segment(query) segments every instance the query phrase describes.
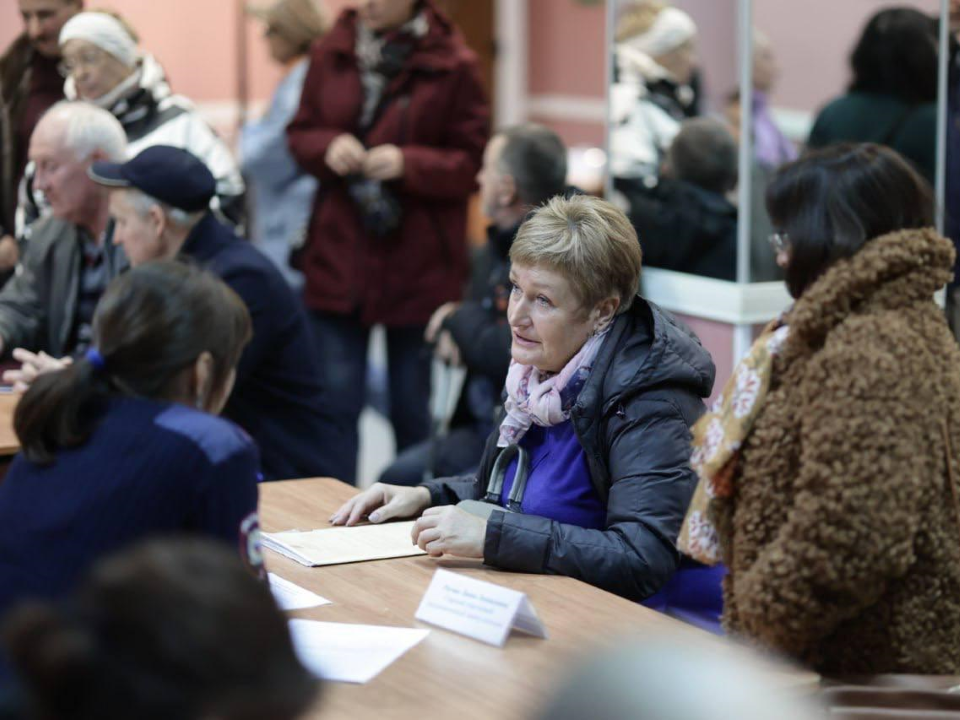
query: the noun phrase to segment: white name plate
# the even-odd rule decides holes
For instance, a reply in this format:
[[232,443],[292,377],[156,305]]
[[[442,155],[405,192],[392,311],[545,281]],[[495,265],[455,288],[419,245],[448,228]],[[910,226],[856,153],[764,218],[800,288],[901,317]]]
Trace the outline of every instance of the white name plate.
[[419,620],[458,633],[495,646],[502,647],[512,629],[540,638],[547,638],[547,633],[525,593],[513,590],[491,583],[474,579],[438,568],[415,616]]

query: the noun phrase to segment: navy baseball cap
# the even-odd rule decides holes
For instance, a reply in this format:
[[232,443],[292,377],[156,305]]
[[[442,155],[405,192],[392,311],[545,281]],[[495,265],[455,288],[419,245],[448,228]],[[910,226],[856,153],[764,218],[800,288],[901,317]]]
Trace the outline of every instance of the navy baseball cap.
[[156,145],[147,148],[126,163],[94,162],[88,172],[90,178],[99,184],[114,188],[134,188],[170,206],[188,212],[198,212],[207,208],[216,192],[216,180],[205,164],[194,155],[184,149],[163,145]]

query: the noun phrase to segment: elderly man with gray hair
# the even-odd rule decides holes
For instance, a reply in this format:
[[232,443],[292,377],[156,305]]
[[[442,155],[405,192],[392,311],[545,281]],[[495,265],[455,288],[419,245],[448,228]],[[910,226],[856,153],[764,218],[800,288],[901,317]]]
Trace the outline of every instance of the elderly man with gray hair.
[[62,101],[46,112],[37,125],[31,138],[28,158],[36,165],[36,185],[49,201],[53,213],[37,223],[14,277],[0,292],[0,353],[18,348],[60,356],[85,350],[90,338],[94,308],[107,285],[126,265],[126,257],[112,242],[113,224],[110,220],[108,191],[91,180],[86,173],[94,162],[123,160],[126,150],[126,136],[119,122],[108,112],[88,104]]
[[[127,162],[105,161],[92,163],[87,170],[88,178],[109,193],[109,211],[117,224],[113,242],[124,251],[133,267],[156,260],[179,258],[196,263],[222,279],[243,301],[251,316],[253,335],[236,368],[235,384],[222,414],[240,425],[259,444],[264,478],[270,480],[317,476],[341,477],[351,469],[337,465],[334,449],[343,443],[344,425],[332,412],[304,310],[273,263],[218,219],[209,206],[218,186],[212,172],[199,158],[182,148],[154,144]],[[25,356],[22,369],[5,373],[3,379],[21,386],[29,384],[37,374],[62,368],[67,360]]]
[[111,189],[110,210],[118,225],[114,241],[123,248],[133,266],[160,259],[182,258],[194,261],[222,279],[243,301],[251,315],[254,336],[244,350],[236,370],[236,381],[223,414],[245,429],[259,445],[264,477],[270,480],[317,476],[343,476],[350,468],[337,466],[335,449],[342,443],[344,425],[333,413],[304,310],[273,262],[215,217],[209,206],[218,186],[213,174],[203,161],[185,149],[155,144],[125,163],[97,162],[88,171],[94,181]]

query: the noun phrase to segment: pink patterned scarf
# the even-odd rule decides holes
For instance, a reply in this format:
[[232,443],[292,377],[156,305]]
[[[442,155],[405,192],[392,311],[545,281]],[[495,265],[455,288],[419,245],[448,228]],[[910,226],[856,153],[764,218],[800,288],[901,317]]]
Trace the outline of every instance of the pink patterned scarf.
[[569,419],[571,410],[590,373],[596,355],[609,329],[589,338],[576,355],[571,358],[559,373],[545,374],[534,367],[511,361],[506,381],[507,399],[505,403],[506,415],[501,423],[498,446],[503,447],[518,443],[534,423],[540,426],[547,427],[561,424]]

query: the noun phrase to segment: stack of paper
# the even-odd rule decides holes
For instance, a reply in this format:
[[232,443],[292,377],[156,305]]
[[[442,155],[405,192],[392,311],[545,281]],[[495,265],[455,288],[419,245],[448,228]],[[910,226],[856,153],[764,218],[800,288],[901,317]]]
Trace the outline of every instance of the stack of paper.
[[405,628],[323,622],[296,619],[290,621],[289,625],[295,649],[305,667],[319,677],[326,680],[359,683],[366,683],[406,652],[424,639],[431,632],[425,629]]
[[282,611],[292,611],[330,604],[331,601],[280,577],[273,573],[268,573],[270,587],[274,597]]
[[303,532],[291,531],[276,533],[263,533],[262,538],[263,546],[307,566],[320,566],[390,558],[404,557],[425,554],[420,548],[412,543],[411,534],[414,521],[348,527],[337,527]]

